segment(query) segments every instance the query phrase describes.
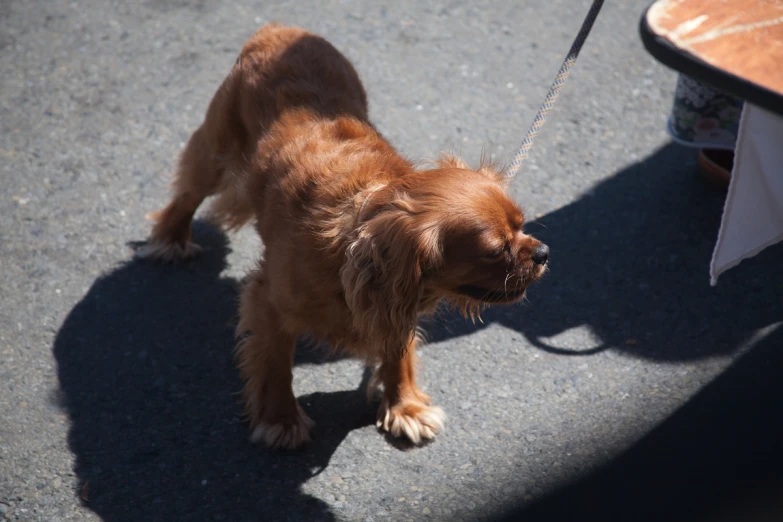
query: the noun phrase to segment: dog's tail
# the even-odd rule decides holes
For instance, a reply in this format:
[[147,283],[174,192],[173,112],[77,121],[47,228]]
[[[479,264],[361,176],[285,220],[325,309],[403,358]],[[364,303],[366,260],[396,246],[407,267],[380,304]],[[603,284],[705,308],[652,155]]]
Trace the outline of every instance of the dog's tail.
[[219,191],[217,196],[211,203],[208,215],[209,220],[229,231],[237,230],[252,220],[255,215],[248,194],[247,179],[236,175],[227,173],[224,177],[224,187]]

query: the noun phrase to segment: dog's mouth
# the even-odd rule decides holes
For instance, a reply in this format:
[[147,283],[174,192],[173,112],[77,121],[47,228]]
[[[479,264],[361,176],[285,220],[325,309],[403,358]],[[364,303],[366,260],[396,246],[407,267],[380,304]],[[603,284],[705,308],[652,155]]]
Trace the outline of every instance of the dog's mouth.
[[502,303],[512,303],[517,301],[523,297],[526,291],[526,287],[503,290],[492,290],[473,285],[462,285],[456,290],[461,294],[481,302],[497,304]]

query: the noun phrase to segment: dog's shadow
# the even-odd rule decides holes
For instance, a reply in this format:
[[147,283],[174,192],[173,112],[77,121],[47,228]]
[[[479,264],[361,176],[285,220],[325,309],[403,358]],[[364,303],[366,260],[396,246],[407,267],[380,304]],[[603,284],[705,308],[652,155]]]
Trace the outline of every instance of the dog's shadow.
[[531,345],[554,354],[587,356],[609,348],[644,358],[680,361],[733,353],[760,329],[780,320],[783,271],[779,270],[779,258],[783,246],[777,245],[722,275],[717,286],[709,286],[708,270],[726,194],[711,187],[695,173],[694,151],[672,143],[606,179],[578,200],[526,225],[526,231],[545,241],[551,248],[551,269],[540,282],[528,289],[529,301],[517,306],[489,308],[483,315],[484,323],[473,325],[452,314],[442,314],[426,327],[431,343],[466,335],[496,323],[521,333]]
[[[302,492],[299,486],[328,465],[331,456],[350,431],[374,423],[375,407],[367,403],[364,390],[369,374],[355,391],[317,393],[299,398],[317,424],[313,434],[315,440],[305,452],[276,453],[248,442],[248,427],[242,420],[238,391],[242,388],[233,360],[233,332],[238,296],[237,281],[220,277],[228,251],[228,239],[214,228],[197,223],[193,236],[206,250],[197,261],[174,267],[133,260],[100,278],[71,312],[56,337],[54,348],[61,390],[57,399],[69,413],[72,425],[68,442],[76,458],[75,470],[80,484],[80,494],[90,508],[105,520],[119,521],[250,520],[334,520],[327,504]],[[304,346],[297,350],[296,364],[328,361],[326,354]]]

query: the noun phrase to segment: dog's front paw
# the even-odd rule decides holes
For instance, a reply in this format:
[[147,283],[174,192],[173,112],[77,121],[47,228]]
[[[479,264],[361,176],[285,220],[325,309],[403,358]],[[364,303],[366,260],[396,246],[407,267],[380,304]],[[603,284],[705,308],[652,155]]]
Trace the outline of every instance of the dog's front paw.
[[267,422],[263,420],[253,427],[250,439],[252,443],[262,442],[268,447],[276,449],[294,449],[310,441],[309,431],[315,424],[304,412],[299,406],[296,415],[291,418],[278,422]]
[[405,437],[415,444],[419,444],[423,441],[433,439],[438,432],[442,431],[446,417],[442,409],[438,407],[429,406],[423,402],[405,401],[390,405],[388,400],[384,400],[378,411],[377,427],[396,437]]

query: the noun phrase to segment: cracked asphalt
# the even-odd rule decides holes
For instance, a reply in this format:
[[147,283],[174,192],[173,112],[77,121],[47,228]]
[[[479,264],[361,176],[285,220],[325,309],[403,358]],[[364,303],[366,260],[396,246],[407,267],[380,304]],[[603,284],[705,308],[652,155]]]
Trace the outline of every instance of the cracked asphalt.
[[742,496],[741,477],[780,479],[779,427],[783,276],[780,247],[771,248],[722,276],[717,287],[709,287],[708,268],[725,196],[698,177],[694,152],[671,143],[664,130],[676,76],[647,55],[638,38],[637,23],[647,1],[607,2],[557,104],[511,190],[528,215],[527,229],[551,246],[551,271],[520,306],[490,309],[478,325],[445,313],[427,322],[429,343],[422,351],[422,386],[449,415],[446,430],[432,445],[404,449],[378,432],[362,391],[361,364],[302,347],[296,357],[295,392],[317,425],[313,444],[304,452],[280,454],[249,444],[236,393],[241,385],[231,359],[238,283],[258,254],[261,244],[249,229],[230,236],[200,222],[194,232],[206,253],[184,267],[157,266],[132,260],[132,247],[148,235],[144,214],[163,205],[177,156],[246,38],[268,20],[300,26],[327,37],[355,63],[369,93],[371,117],[392,143],[412,159],[427,159],[451,149],[475,164],[483,151],[500,162],[510,162],[589,6],[565,0],[510,2],[440,0],[432,2],[143,0],[7,1],[0,3],[0,437],[0,519],[31,521],[486,520],[516,505],[534,521],[599,514],[603,520],[673,520],[696,513],[674,505],[690,499],[693,508]]

